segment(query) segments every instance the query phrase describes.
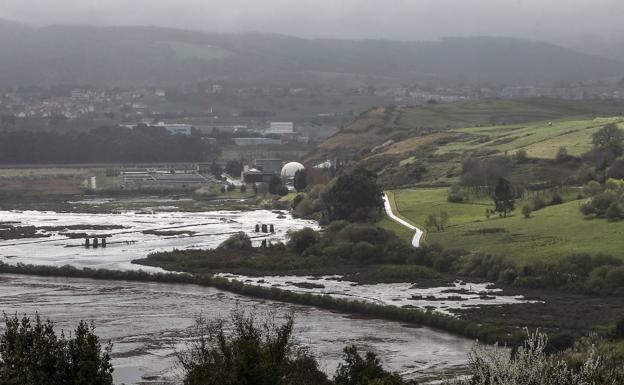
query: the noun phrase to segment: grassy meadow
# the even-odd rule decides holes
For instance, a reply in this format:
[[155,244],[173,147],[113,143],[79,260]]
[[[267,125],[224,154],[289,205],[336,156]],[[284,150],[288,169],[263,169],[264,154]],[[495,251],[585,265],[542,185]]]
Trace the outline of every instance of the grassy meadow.
[[446,200],[447,188],[435,189],[410,189],[393,191],[399,214],[418,226],[423,226],[428,215],[447,211],[450,216],[450,223],[444,232],[428,231],[426,241],[431,244],[440,244],[449,249],[462,249],[510,257],[519,264],[530,261],[551,262],[574,253],[607,254],[624,258],[624,222],[609,222],[605,219],[585,219],[578,210],[582,200],[571,200],[559,205],[546,207],[531,214],[530,218],[524,218],[519,209],[527,202],[517,201],[516,210],[506,218],[494,216],[488,219],[485,214],[486,208],[493,208],[493,203],[488,199],[469,201],[462,203],[450,203]]
[[459,128],[452,130],[456,135],[445,144],[437,148],[436,155],[442,155],[452,153],[461,153],[467,151],[478,151],[496,153],[512,153],[521,149],[527,150],[528,157],[553,159],[560,147],[565,147],[570,155],[581,155],[592,148],[591,140],[593,134],[607,123],[615,123],[624,128],[624,120],[617,117],[608,117],[585,120],[570,120],[544,121],[513,125]]

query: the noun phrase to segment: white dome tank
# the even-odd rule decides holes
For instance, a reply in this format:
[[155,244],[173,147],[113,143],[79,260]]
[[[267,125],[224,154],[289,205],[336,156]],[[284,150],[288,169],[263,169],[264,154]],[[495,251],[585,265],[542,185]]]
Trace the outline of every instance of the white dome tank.
[[286,179],[290,179],[294,178],[296,172],[305,169],[305,168],[301,163],[295,162],[290,162],[286,164],[282,167],[281,174],[281,178]]

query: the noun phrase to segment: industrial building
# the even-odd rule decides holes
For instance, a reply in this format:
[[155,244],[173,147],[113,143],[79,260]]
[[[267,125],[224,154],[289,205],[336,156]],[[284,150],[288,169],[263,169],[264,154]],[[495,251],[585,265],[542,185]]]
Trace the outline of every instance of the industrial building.
[[122,182],[123,186],[127,188],[154,187],[187,187],[204,185],[212,183],[216,183],[216,180],[210,176],[192,172],[184,172],[158,171],[133,171],[131,172],[121,172]]

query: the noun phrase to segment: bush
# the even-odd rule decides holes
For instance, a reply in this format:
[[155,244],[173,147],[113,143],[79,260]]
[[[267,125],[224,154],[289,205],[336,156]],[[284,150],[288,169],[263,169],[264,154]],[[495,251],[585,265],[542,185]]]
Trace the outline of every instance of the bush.
[[241,184],[240,187],[240,191],[241,193],[245,193],[247,189],[247,186],[245,184]]
[[605,372],[599,359],[591,355],[576,368],[569,367],[564,360],[549,359],[547,354],[548,340],[546,334],[528,334],[527,340],[514,353],[505,348],[484,346],[480,345],[473,349],[469,357],[469,366],[470,378],[460,382],[460,384],[525,385],[590,385],[612,383],[611,381],[603,381]]
[[235,250],[244,251],[252,249],[252,244],[251,240],[247,234],[243,232],[239,232],[232,235],[218,246],[219,249],[230,250]]
[[354,245],[352,249],[352,253],[351,257],[354,262],[361,264],[367,264],[373,262],[376,258],[380,257],[379,249],[374,246],[370,243],[365,241],[360,241]]
[[621,219],[622,215],[622,213],[619,206],[617,202],[613,202],[608,208],[605,213],[605,217],[610,221],[617,221]]
[[294,322],[292,316],[288,316],[283,324],[278,325],[268,317],[263,322],[258,321],[253,313],[247,315],[238,309],[231,315],[231,328],[223,321],[209,322],[201,318],[197,320],[185,349],[176,355],[184,374],[184,385],[230,385],[239,384],[278,385],[296,384],[307,385],[323,385],[330,384],[325,374],[321,372],[315,359],[304,348],[296,348],[292,336]]
[[555,193],[551,199],[550,205],[558,205],[563,203],[563,198],[557,193]]
[[522,207],[522,213],[525,218],[529,218],[532,212],[532,208],[530,205],[526,204]]
[[297,231],[292,231],[288,232],[288,236],[289,240],[287,246],[293,251],[297,253],[301,253],[310,247],[318,242],[319,238],[319,234],[311,228],[307,227]]
[[532,201],[533,210],[536,211],[537,211],[547,206],[543,199],[539,196],[535,196]]
[[43,322],[37,314],[33,320],[29,318],[5,317],[5,328],[4,333],[0,338],[0,384],[38,385],[42,384],[51,385],[79,384],[84,385],[113,385],[112,374],[113,370],[110,354],[113,347],[110,343],[102,349],[101,343],[93,328],[89,326],[82,320],[68,339],[62,332],[60,337],[54,332],[54,325],[51,321]]

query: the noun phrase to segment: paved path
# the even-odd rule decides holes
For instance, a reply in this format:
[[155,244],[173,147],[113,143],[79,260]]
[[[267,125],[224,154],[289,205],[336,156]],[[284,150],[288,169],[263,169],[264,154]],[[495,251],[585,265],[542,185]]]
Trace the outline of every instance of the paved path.
[[414,237],[412,239],[412,245],[416,248],[420,247],[420,242],[424,232],[420,229],[401,218],[397,217],[393,212],[387,193],[384,193],[383,199],[384,201],[384,206],[386,214],[393,220],[398,223],[410,229],[411,230],[415,231]]

